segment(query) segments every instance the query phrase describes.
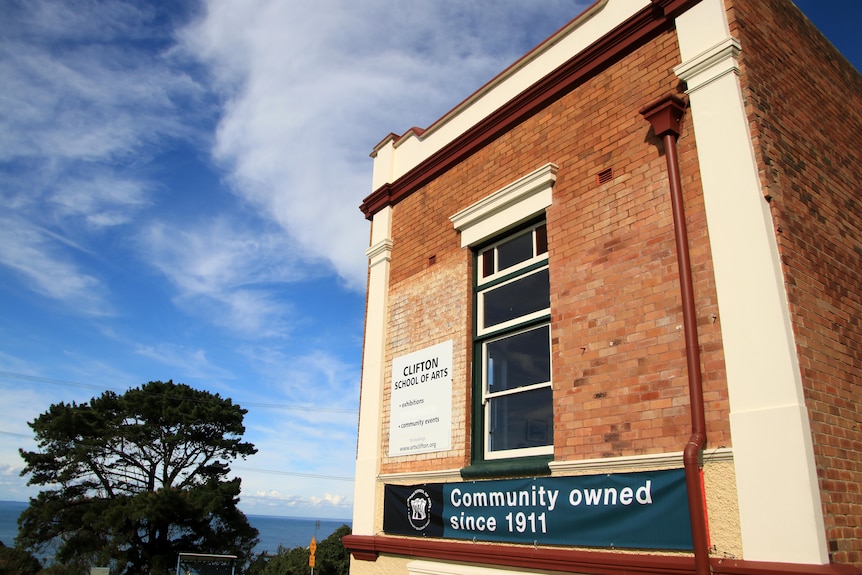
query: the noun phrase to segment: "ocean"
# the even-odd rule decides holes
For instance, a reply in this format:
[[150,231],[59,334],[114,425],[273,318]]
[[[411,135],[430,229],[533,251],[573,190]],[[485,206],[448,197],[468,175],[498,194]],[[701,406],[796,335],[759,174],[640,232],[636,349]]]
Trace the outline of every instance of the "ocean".
[[[296,547],[308,547],[313,535],[319,543],[344,524],[350,525],[350,520],[339,520],[253,515],[247,515],[250,524],[259,530],[259,536],[260,542],[255,549],[255,555],[262,552],[275,553],[280,545],[288,549]],[[6,547],[14,546],[14,539],[17,534],[17,519],[21,512],[29,505],[24,502],[0,501],[0,539]]]

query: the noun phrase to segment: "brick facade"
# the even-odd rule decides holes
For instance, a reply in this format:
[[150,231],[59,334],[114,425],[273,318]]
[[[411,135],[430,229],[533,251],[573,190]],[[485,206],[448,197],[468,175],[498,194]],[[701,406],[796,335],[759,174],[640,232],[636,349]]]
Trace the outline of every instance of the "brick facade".
[[[647,102],[686,90],[675,69],[684,59],[677,30],[669,25],[611,59],[564,94],[457,157],[433,155],[402,177],[392,197],[377,191],[362,206],[369,218],[382,209],[391,210],[391,246],[385,296],[379,427],[370,435],[378,441],[377,496],[387,476],[408,484],[414,474],[444,474],[450,481],[471,464],[473,364],[473,251],[464,247],[450,217],[550,162],[557,167],[551,205],[546,210],[550,291],[555,473],[579,474],[578,462],[630,460],[682,453],[692,431],[689,377],[665,145],[639,111]],[[862,446],[858,401],[862,390],[862,207],[858,179],[862,141],[862,79],[790,2],[779,0],[724,0],[730,36],[742,46],[736,70],[759,184],[781,258],[774,276],[787,292],[778,305],[789,315],[796,357],[782,366],[797,366],[812,436],[818,486],[802,472],[795,485],[818,490],[824,518],[809,521],[806,533],[825,523],[829,565],[818,565],[819,573],[856,573],[862,570]],[[743,545],[745,529],[759,523],[743,516],[738,492],[765,493],[738,483],[740,472],[761,472],[750,447],[769,451],[770,443],[758,439],[759,414],[771,419],[775,405],[736,400],[744,416],[734,413],[728,371],[731,357],[722,324],[718,274],[714,251],[718,234],[711,239],[707,187],[696,139],[696,124],[689,110],[680,124],[677,146],[690,254],[707,438],[702,458],[706,468],[705,499],[713,535],[709,552],[713,572],[754,573],[799,572],[760,537],[752,547],[772,558],[750,560]],[[446,452],[388,457],[392,359],[451,339],[453,346],[452,448]],[[609,573],[628,572],[625,563],[551,550],[544,555],[546,569]],[[376,504],[374,531],[349,540],[355,556],[375,560],[387,537],[381,533],[381,505]],[[632,559],[631,567],[641,573],[694,573],[682,557]],[[732,428],[746,435],[746,463],[726,459],[710,464],[710,453],[734,451]],[[423,543],[423,557],[455,561],[460,547],[448,542]],[[795,380],[783,375],[768,384],[792,396]],[[656,3],[681,12],[700,3],[664,0]],[[356,575],[374,572],[373,564],[353,562]],[[393,558],[409,546],[389,537]],[[484,562],[520,567],[485,553]],[[803,454],[788,469],[800,469]]]
[[[680,451],[689,435],[688,394],[678,276],[664,160],[660,143],[638,112],[640,106],[676,88],[671,64],[679,59],[673,34],[668,33],[598,76],[399,203],[395,206],[390,301],[389,358],[448,339],[468,342],[472,325],[472,252],[462,248],[449,216],[550,160],[561,168],[552,206],[547,212],[552,301],[553,373],[555,400],[555,459],[562,460]],[[730,447],[722,358],[707,237],[697,181],[696,153],[689,133],[680,138],[696,283],[712,445]],[[460,442],[447,457],[432,457],[425,464],[442,469],[469,463],[469,434],[461,435],[462,426],[469,430],[469,412],[455,411]],[[465,368],[454,381],[457,397],[470,397],[470,373]],[[398,457],[396,462],[384,461],[383,473],[411,468],[411,457]],[[609,167],[615,173],[612,181],[598,186],[595,174]]]

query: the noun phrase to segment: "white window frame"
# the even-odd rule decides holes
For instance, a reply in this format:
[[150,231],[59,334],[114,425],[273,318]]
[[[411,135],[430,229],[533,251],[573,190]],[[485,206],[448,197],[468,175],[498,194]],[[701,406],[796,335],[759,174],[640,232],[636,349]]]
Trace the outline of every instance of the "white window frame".
[[[498,337],[490,338],[482,342],[481,347],[482,376],[481,380],[482,394],[481,399],[484,413],[482,425],[484,447],[483,452],[485,461],[552,454],[554,447],[553,442],[546,445],[495,451],[491,452],[491,401],[508,395],[513,395],[546,388],[552,388],[553,380],[497,392],[490,392],[488,378],[490,371],[487,355],[487,344],[492,343],[500,339],[540,328],[549,327],[549,321],[517,330],[507,331]],[[549,350],[550,349],[551,332],[548,328]],[[553,427],[553,416],[549,424]],[[549,354],[549,362],[553,360]]]
[[[558,166],[548,163],[450,217],[454,227],[461,235],[461,246],[475,249],[499,236],[501,240],[493,245],[510,240],[514,235],[502,236],[507,232],[532,220],[539,219],[552,204],[552,188],[556,181]],[[474,461],[487,461],[553,454],[553,443],[543,446],[490,452],[488,428],[490,405],[484,392],[487,388],[487,373],[484,366],[486,344],[496,339],[491,334],[503,331],[511,335],[519,333],[517,326],[539,320],[550,313],[550,309],[538,311],[488,328],[479,328],[483,323],[482,318],[476,318],[474,335],[490,337],[475,347],[482,350],[474,360],[482,362],[481,379],[482,395],[474,399],[482,402],[483,422],[477,427],[482,429],[483,438],[474,437],[474,441],[482,446],[481,457],[474,453]],[[480,272],[477,268],[474,286],[477,293],[477,310],[481,308],[480,301],[481,288],[501,278],[538,264],[543,260],[547,263],[547,252],[536,257],[534,244],[534,257],[530,260],[491,274],[485,278],[480,278]],[[540,266],[524,274],[517,274],[512,280],[523,278],[530,273],[536,273],[544,268]],[[552,386],[552,381],[528,387],[542,388]],[[519,388],[516,392],[525,392],[527,388]],[[542,323],[537,323],[529,328],[538,327]],[[504,285],[508,279],[499,284]]]
[[[496,271],[487,277],[481,277],[481,269],[477,269],[477,279],[475,287],[477,294],[477,306],[476,331],[475,335],[480,336],[510,328],[550,314],[549,308],[542,309],[489,327],[484,327],[484,298],[485,294],[534,274],[540,273],[548,268],[547,264],[548,256],[547,252],[536,255],[537,248],[534,233],[533,250],[534,254],[532,258],[500,271]],[[499,241],[481,250],[478,255],[479,260],[485,252],[492,250],[512,239],[520,234],[513,234],[504,237]],[[530,233],[545,222],[541,222],[521,231],[521,233]],[[537,267],[524,273],[517,273],[526,268],[538,266],[541,262],[545,262],[545,266]],[[504,277],[509,278],[496,284],[487,289],[482,288]]]

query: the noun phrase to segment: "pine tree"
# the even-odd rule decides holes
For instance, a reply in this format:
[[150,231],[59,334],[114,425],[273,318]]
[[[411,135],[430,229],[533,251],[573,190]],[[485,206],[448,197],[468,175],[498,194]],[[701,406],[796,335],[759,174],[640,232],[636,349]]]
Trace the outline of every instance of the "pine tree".
[[36,436],[39,451],[19,451],[26,464],[21,475],[31,475],[27,483],[44,487],[19,518],[18,545],[33,550],[54,548],[56,562],[86,571],[89,566],[110,566],[113,574],[171,573],[179,552],[237,554],[241,565],[248,560],[259,535],[238,507],[240,479],[228,479],[230,461],[256,453],[254,445],[242,441],[245,410],[228,399],[178,383],[154,381],[120,395],[108,391],[87,403],[55,404],[29,424]]

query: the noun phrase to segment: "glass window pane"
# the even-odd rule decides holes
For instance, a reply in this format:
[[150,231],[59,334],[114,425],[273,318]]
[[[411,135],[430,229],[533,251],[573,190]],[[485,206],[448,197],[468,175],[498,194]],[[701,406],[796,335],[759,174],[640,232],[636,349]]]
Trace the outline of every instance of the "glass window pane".
[[483,329],[550,307],[549,273],[547,268],[514,281],[489,290],[481,294],[483,317]]
[[496,451],[552,445],[553,437],[552,389],[547,387],[492,399],[489,402],[489,451]]
[[498,271],[504,270],[519,263],[529,260],[534,256],[533,249],[533,238],[532,231],[516,237],[497,246],[498,264]]
[[486,344],[487,390],[492,393],[550,381],[550,326],[545,325],[540,327],[496,340]]

